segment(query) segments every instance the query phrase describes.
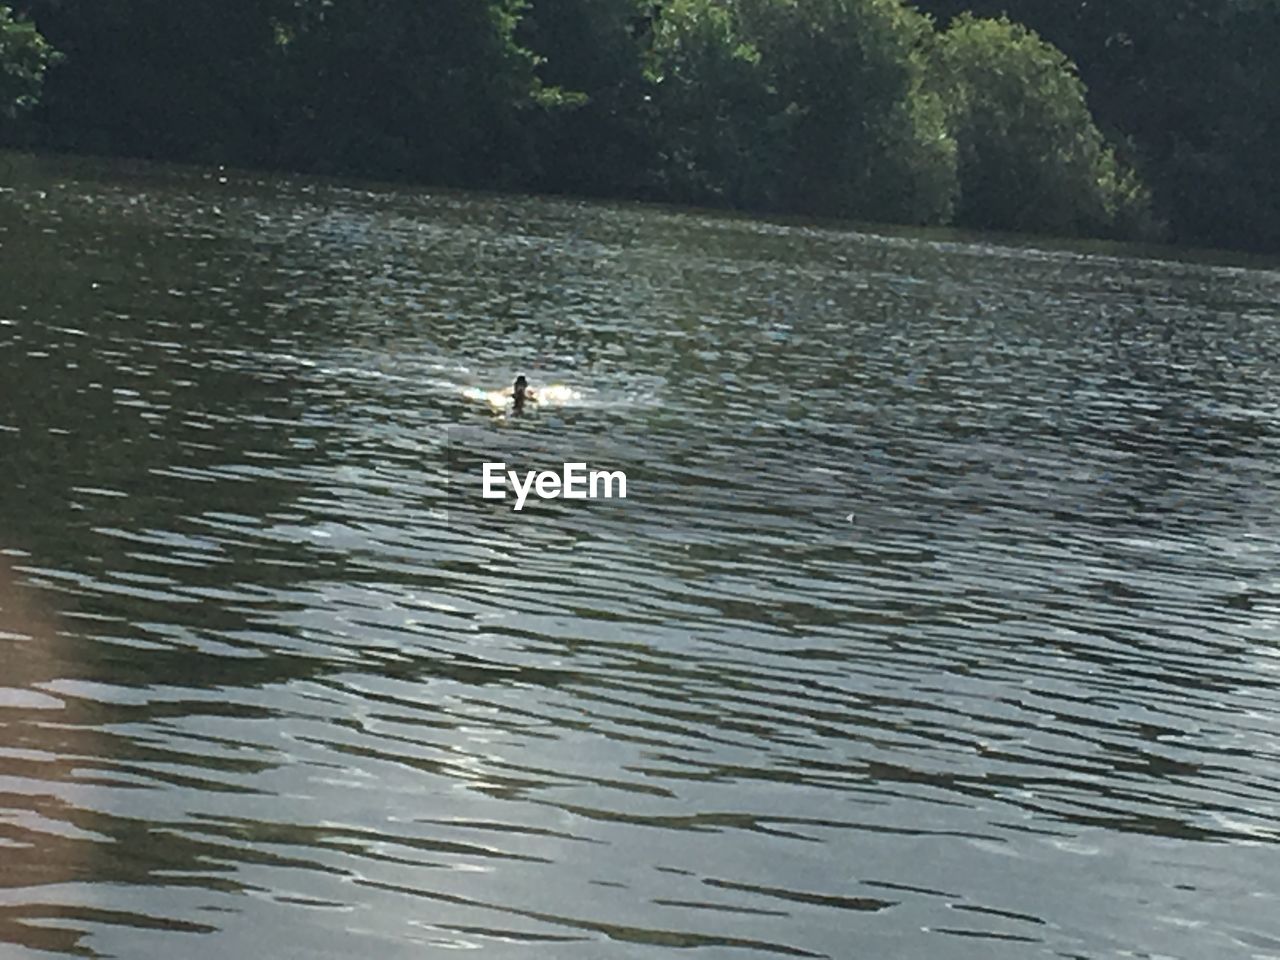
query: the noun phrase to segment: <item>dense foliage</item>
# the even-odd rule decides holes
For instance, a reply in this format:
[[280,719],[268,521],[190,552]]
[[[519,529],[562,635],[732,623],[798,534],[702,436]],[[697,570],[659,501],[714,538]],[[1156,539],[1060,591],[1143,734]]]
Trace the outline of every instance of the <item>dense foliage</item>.
[[14,119],[21,110],[29,109],[35,105],[40,94],[46,70],[56,59],[53,49],[29,20],[14,17],[10,7],[0,5],[0,118]]
[[650,74],[657,103],[655,133],[663,151],[661,171],[672,194],[697,201],[725,201],[738,206],[910,222],[945,222],[949,217],[956,189],[954,145],[946,131],[941,103],[926,87],[930,22],[895,0],[741,0],[730,5],[709,0],[673,0],[664,7],[652,50]]
[[949,93],[950,126],[960,146],[961,199],[957,221],[968,226],[1068,234],[1098,234],[1137,226],[1144,212],[1145,196],[1132,174],[1123,170],[1092,120],[1085,98],[1085,89],[1065,55],[1025,28],[1005,20],[981,20],[964,13],[940,37],[935,58],[938,88]]
[[[1144,236],[1162,219],[1180,241],[1280,249],[1280,61],[1270,53],[1280,39],[1280,0],[917,0],[920,11],[897,0],[255,0],[15,0],[18,17],[0,6],[0,118],[42,101],[22,127],[0,126],[4,138],[49,148],[488,186],[681,201],[760,210],[1074,234]],[[66,58],[44,77],[54,55],[31,21]]]
[[1280,74],[1280,0],[1108,0],[1104,3],[1076,0],[917,0],[918,5],[944,22],[969,10],[980,16],[1007,16],[1032,28],[1074,60],[1089,89],[1089,103],[1100,126],[1139,171],[1151,189],[1157,214],[1168,221],[1172,239],[1182,242],[1280,250]]

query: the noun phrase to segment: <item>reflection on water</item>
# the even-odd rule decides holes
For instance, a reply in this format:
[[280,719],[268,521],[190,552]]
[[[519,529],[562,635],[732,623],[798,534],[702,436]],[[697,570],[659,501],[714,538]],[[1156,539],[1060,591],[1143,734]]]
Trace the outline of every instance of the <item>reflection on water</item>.
[[[421,955],[424,946],[482,948],[488,956],[643,957],[680,947],[715,957],[1267,956],[1280,954],[1275,858],[1280,829],[1278,328],[1280,275],[1262,270],[836,231],[561,201],[349,189],[309,182],[15,161],[0,203],[0,552],[0,945],[17,952],[156,957]],[[627,501],[531,503],[522,514],[459,491],[463,464],[508,451],[529,469],[582,458],[628,472]],[[460,391],[506,385],[515,371],[580,390],[582,402],[517,418],[494,416]]]

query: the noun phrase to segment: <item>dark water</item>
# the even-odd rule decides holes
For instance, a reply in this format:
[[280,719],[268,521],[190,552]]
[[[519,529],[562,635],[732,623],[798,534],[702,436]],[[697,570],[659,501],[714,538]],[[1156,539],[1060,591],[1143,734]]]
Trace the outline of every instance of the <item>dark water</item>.
[[[820,957],[1280,957],[1280,272],[803,227],[561,201],[473,196],[4,158],[0,199],[0,957],[419,957],[464,948],[492,958]],[[628,473],[628,500],[534,503],[522,513],[477,497],[459,472],[474,460],[510,455],[596,462]],[[517,419],[495,416],[459,393],[521,373],[575,386],[578,401]]]

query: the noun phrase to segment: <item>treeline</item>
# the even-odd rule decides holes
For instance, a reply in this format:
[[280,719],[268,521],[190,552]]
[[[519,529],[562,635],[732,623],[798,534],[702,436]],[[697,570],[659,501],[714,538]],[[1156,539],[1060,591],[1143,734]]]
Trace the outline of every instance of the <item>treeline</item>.
[[943,22],[970,10],[981,17],[1003,13],[1035,30],[1069,55],[1089,87],[1089,101],[1099,125],[1150,187],[1160,216],[1167,222],[1170,239],[1183,243],[1277,251],[1280,243],[1280,0],[923,0],[919,5]]
[[12,145],[415,180],[434,183],[678,201],[755,210],[1077,235],[1167,238],[1192,243],[1280,250],[1280,58],[1280,0],[920,0],[919,9],[893,0],[168,0],[28,0],[0,10],[0,135]]

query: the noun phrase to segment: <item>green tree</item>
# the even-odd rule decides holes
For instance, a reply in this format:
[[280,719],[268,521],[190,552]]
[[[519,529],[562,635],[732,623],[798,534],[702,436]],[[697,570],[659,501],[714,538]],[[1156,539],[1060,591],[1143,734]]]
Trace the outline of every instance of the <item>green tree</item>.
[[956,189],[954,144],[947,134],[941,100],[927,88],[926,43],[931,34],[930,21],[894,0],[676,0],[665,5],[654,47],[652,67],[667,173],[679,192],[741,206],[921,223],[946,221]]
[[14,16],[11,7],[0,5],[0,117],[15,118],[19,112],[33,108],[40,97],[46,71],[59,57],[30,20]]
[[529,165],[526,115],[550,99],[535,76],[535,58],[513,39],[522,0],[93,0],[29,0],[29,7],[53,43],[67,53],[67,65],[52,76],[41,114],[50,146],[153,157],[276,166],[324,172],[385,175],[474,184],[517,179],[509,172]]
[[649,91],[644,68],[654,10],[650,0],[531,0],[517,27],[516,40],[538,57],[538,75],[548,87],[565,91],[560,108],[534,113],[537,164],[535,184],[541,189],[582,194],[636,196],[649,192],[649,177],[654,165],[654,150],[648,127]]
[[936,85],[948,95],[951,129],[959,146],[961,197],[956,220],[971,227],[1091,235],[1129,228],[1140,220],[1145,195],[1133,175],[1122,168],[1093,121],[1085,97],[1085,87],[1064,54],[1031,31],[1006,19],[986,20],[963,14],[954,20],[935,46]]
[[1141,90],[1142,121],[1133,131],[1155,175],[1163,213],[1171,222],[1175,238],[1184,242],[1280,251],[1280,67],[1280,3],[1275,0],[1235,0],[1229,3],[1205,2],[1197,10],[1166,25],[1160,58],[1145,67],[1147,83]]
[[1180,242],[1280,250],[1280,165],[1274,160],[1280,149],[1280,63],[1280,4],[1275,0],[1109,0],[1105,3],[1076,0],[920,0],[920,6],[945,19],[970,9],[976,15],[994,16],[1003,12],[1034,29],[1075,61],[1089,87],[1090,104],[1101,128],[1151,187],[1153,209],[1168,224],[1172,238]]
[[762,208],[778,207],[784,148],[790,121],[761,63],[760,51],[742,33],[735,11],[712,0],[671,0],[664,7],[656,28],[649,70],[655,106],[654,135],[658,145],[660,190],[673,200]]
[[785,204],[789,209],[915,223],[945,222],[949,218],[955,193],[955,146],[947,132],[941,99],[927,87],[928,65],[926,53],[933,34],[931,21],[897,0],[741,0],[744,18],[791,121],[785,177]]
[[[1151,186],[1155,211],[1177,241],[1280,250],[1280,57],[1280,0],[916,0],[952,27],[939,38],[926,17],[898,0],[59,0],[0,0],[0,119],[30,112],[20,136],[59,149],[396,177],[479,186],[506,185],[922,223],[947,221],[959,196],[959,220],[969,225],[1074,233],[1125,232],[1148,219],[1133,166]],[[977,21],[1006,12],[1013,21]]]
[[31,0],[27,8],[52,44],[65,53],[66,62],[50,75],[37,119],[45,130],[45,142],[52,147],[157,158],[255,163],[267,161],[274,113],[280,107],[266,69],[273,42],[270,16],[275,8],[284,9],[289,0],[95,0],[89,4],[67,0]]
[[492,185],[519,181],[530,163],[527,114],[551,100],[535,74],[536,57],[516,42],[515,31],[523,4],[516,0],[308,0],[298,5],[295,15],[277,23],[278,44],[289,86],[284,93],[289,112],[280,141],[285,164],[306,169],[413,177],[440,182]]

